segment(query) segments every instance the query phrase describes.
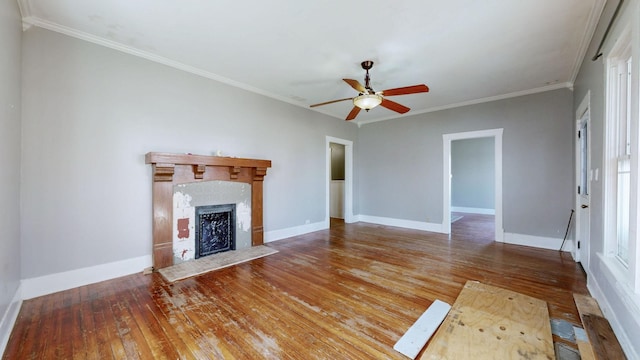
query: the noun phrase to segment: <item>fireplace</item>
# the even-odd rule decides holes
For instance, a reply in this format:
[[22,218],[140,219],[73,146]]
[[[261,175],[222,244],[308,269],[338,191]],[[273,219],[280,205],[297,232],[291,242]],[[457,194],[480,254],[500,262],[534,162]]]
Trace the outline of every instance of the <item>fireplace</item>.
[[[174,237],[181,241],[195,236],[196,229],[195,208],[193,216],[185,210],[190,207],[213,205],[235,204],[236,239],[235,244],[237,250],[241,246],[254,246],[263,244],[263,180],[272,161],[254,159],[150,152],[146,154],[145,162],[152,165],[153,205],[153,266],[155,270],[175,264],[177,258],[174,246]],[[216,199],[209,201],[206,194],[221,192],[216,190],[206,192],[202,198],[193,197],[188,188],[194,185],[206,186],[207,182],[221,187],[223,193],[229,188],[228,192],[239,191],[243,197],[239,199]],[[180,257],[187,256],[189,249],[185,248],[179,253]],[[173,204],[177,199],[181,210],[176,211]],[[191,248],[195,248],[195,241],[189,241]]]
[[195,258],[198,258],[217,253],[231,250],[235,250],[236,204],[225,204],[221,205],[198,206],[195,210],[195,215],[197,223],[195,241]]
[[[173,187],[173,219],[172,223],[173,233],[173,265],[193,260],[207,254],[229,250],[239,250],[248,248],[252,246],[252,187],[247,183],[215,180],[192,183],[178,184]],[[205,239],[205,247],[215,246],[212,250],[202,250],[198,236],[209,235],[212,224],[217,227],[216,239]],[[227,221],[224,225],[228,234],[224,234],[225,237],[232,234],[234,239],[221,239],[223,229],[220,221]],[[228,214],[211,215],[212,213],[222,213]],[[202,215],[206,215],[203,220]],[[215,225],[210,222],[215,221]]]

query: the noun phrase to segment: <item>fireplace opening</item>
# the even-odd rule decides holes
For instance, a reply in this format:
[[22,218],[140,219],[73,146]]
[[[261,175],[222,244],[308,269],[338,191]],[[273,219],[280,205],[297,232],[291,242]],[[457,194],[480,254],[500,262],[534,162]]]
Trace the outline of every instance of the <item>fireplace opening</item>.
[[225,204],[223,205],[217,205],[197,206],[195,209],[196,225],[195,250],[195,258],[199,258],[205,256],[217,253],[231,250],[235,250],[236,244],[235,234],[236,222],[236,204]]

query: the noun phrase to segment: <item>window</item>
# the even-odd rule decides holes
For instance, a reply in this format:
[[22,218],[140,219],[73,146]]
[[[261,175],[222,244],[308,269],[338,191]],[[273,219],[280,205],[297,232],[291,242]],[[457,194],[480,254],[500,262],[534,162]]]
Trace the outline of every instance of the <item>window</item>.
[[617,196],[616,223],[616,238],[615,255],[624,266],[628,268],[629,258],[628,250],[629,246],[629,223],[631,167],[631,83],[631,47],[629,43],[619,56],[610,59],[611,97],[611,119],[616,130],[615,145],[615,159],[617,172],[616,189]]
[[635,240],[630,237],[630,232],[632,207],[637,206],[635,201],[631,202],[632,194],[632,182],[638,182],[638,176],[632,172],[632,154],[637,138],[632,136],[632,129],[637,129],[637,121],[632,124],[633,106],[637,106],[637,99],[633,99],[634,94],[632,77],[633,69],[631,38],[629,33],[627,36],[622,36],[615,46],[607,60],[607,69],[608,73],[607,84],[607,140],[606,164],[608,177],[607,196],[606,200],[609,204],[607,208],[608,214],[606,248],[608,256],[615,259],[617,263],[626,269],[630,268],[630,243]]
[[579,133],[580,153],[580,183],[578,191],[578,194],[585,195],[589,195],[590,190],[589,185],[590,176],[589,171],[588,144],[588,127],[587,122],[583,120],[589,117],[588,111],[583,114],[581,121]]

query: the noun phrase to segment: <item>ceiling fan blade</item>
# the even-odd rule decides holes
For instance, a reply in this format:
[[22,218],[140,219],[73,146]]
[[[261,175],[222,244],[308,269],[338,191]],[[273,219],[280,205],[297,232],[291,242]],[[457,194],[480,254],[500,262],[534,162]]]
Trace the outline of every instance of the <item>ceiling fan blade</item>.
[[425,84],[421,84],[419,85],[409,86],[405,87],[390,89],[382,91],[383,96],[389,96],[402,95],[418,93],[427,92],[429,91],[429,89]]
[[382,102],[380,105],[390,110],[403,114],[409,111],[411,109],[407,107],[398,103],[383,98]]
[[360,83],[356,80],[350,79],[343,79],[343,81],[344,81],[360,93],[364,93],[367,91],[365,87]]
[[355,118],[359,113],[361,109],[360,107],[354,106],[350,113],[348,115],[345,120],[347,120],[347,121],[355,119]]
[[335,100],[329,101],[321,103],[310,105],[310,107],[315,107],[329,104],[337,102],[339,102],[347,100],[351,100],[354,98],[348,97],[350,98],[346,98]]

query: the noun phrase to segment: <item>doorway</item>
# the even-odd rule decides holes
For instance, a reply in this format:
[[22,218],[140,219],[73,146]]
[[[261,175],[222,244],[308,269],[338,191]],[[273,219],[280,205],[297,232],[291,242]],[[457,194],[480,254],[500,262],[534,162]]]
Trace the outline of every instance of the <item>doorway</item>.
[[572,252],[575,261],[581,263],[584,269],[588,269],[590,237],[590,184],[593,177],[597,178],[598,174],[591,171],[590,138],[590,93],[588,92],[578,108],[576,114],[576,163],[576,180],[577,184],[576,207],[576,226],[574,247]]
[[451,212],[452,236],[456,233],[462,223],[472,222],[477,225],[482,224],[482,226],[476,226],[478,230],[482,229],[482,234],[492,241],[494,240],[495,191],[494,137],[481,137],[477,138],[452,140],[451,145]]
[[444,189],[443,194],[443,216],[442,229],[444,233],[451,234],[452,184],[452,142],[457,140],[487,138],[493,138],[493,162],[494,166],[493,183],[494,188],[493,195],[495,241],[503,241],[504,231],[502,225],[503,221],[502,214],[502,137],[503,129],[487,130],[448,134],[443,134],[443,185]]
[[[354,223],[353,216],[353,142],[348,140],[327,136],[325,148],[326,150],[326,171],[325,175],[326,183],[326,207],[325,224],[328,229],[331,222],[332,210],[336,211],[339,209],[345,223]],[[343,152],[343,155],[337,157],[343,157],[344,165],[337,165],[335,172],[332,168],[333,159],[332,152]],[[339,179],[341,177],[344,179],[338,182],[333,182],[332,172],[337,174]],[[336,188],[339,188],[339,195],[336,196]],[[334,201],[332,201],[332,189],[334,196]]]
[[331,157],[330,186],[330,219],[344,219],[344,204],[345,156],[345,145],[334,143],[333,142],[329,144],[330,146]]

